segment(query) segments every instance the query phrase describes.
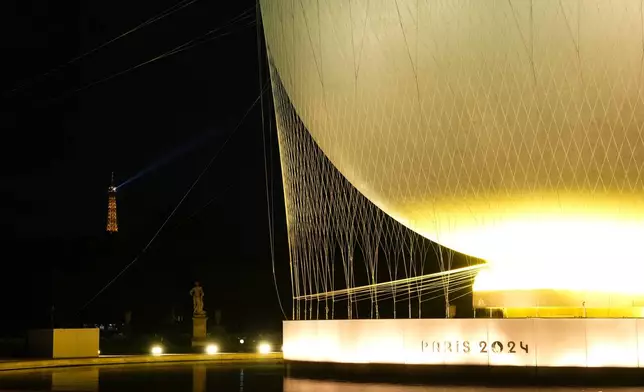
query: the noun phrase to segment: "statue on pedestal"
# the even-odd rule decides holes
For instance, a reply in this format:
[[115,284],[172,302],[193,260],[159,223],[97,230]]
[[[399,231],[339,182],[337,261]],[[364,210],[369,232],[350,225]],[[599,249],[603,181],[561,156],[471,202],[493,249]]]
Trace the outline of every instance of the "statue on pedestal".
[[195,282],[195,286],[191,289],[189,293],[193,299],[193,316],[201,316],[205,315],[203,298],[204,294],[203,288],[201,287],[199,282]]
[[195,282],[195,286],[190,291],[193,301],[193,324],[192,345],[193,347],[204,346],[207,342],[207,319],[203,301],[204,293],[203,289],[199,282]]

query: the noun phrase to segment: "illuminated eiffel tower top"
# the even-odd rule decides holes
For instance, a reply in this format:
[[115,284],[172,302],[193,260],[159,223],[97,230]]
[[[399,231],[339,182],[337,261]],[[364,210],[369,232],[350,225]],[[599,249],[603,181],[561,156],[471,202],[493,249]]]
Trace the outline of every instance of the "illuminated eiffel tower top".
[[118,232],[117,216],[116,195],[117,188],[114,183],[114,173],[112,173],[111,183],[108,189],[108,210],[106,230],[107,232],[112,233]]

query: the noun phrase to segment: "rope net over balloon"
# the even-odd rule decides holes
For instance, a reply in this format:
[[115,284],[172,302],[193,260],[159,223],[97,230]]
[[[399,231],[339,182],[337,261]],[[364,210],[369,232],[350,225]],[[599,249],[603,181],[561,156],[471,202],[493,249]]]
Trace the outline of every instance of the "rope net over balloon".
[[457,254],[419,235],[390,217],[360,193],[333,165],[319,147],[300,119],[290,101],[277,73],[272,69],[273,92],[275,105],[287,217],[291,281],[293,297],[293,319],[378,318],[423,317],[423,311],[430,308],[423,303],[443,299],[447,317],[451,301],[470,295],[474,277],[483,265],[461,256],[460,268],[452,268]]

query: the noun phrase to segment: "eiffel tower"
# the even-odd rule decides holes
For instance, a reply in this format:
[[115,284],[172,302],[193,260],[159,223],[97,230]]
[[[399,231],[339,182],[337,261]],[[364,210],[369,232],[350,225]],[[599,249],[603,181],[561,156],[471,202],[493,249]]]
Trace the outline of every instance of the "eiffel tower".
[[112,173],[111,184],[108,189],[108,210],[106,230],[109,233],[114,233],[118,232],[117,216],[116,195],[117,188],[114,184],[114,173]]

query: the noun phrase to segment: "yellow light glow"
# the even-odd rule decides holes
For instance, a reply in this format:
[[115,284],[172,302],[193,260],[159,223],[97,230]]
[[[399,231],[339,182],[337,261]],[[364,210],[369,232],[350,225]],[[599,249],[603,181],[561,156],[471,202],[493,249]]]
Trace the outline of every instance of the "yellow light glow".
[[162,355],[163,353],[163,348],[161,347],[162,346],[156,345],[152,347],[150,351],[152,355],[157,356]]
[[266,343],[260,343],[258,346],[258,352],[261,354],[267,354],[271,352],[271,348],[270,344]]
[[478,255],[485,256],[489,267],[479,272],[473,287],[474,291],[551,289],[624,293],[644,293],[644,285],[640,284],[644,269],[639,242],[644,236],[644,227],[641,223],[582,220],[572,221],[551,219],[538,221],[510,222],[484,232],[472,233],[471,238],[461,240],[471,248],[475,248]]
[[466,201],[467,209],[456,204],[435,206],[441,213],[427,213],[428,218],[402,222],[414,230],[445,246],[487,261],[487,268],[479,272],[474,284],[474,291],[523,290],[550,289],[632,294],[644,294],[640,276],[644,276],[644,254],[639,243],[644,236],[644,199],[629,196],[615,197],[607,195],[535,194],[527,196],[489,199],[485,202]]
[[206,354],[211,355],[218,353],[218,346],[214,344],[211,344],[207,345],[205,350]]

